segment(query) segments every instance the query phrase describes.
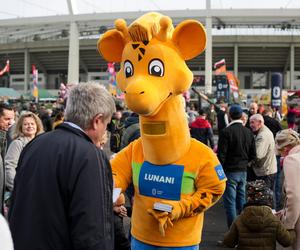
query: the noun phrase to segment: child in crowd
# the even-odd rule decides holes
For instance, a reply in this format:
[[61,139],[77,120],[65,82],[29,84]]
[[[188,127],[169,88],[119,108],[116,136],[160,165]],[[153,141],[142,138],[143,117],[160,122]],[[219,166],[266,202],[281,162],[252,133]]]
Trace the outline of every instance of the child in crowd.
[[249,249],[254,249],[258,250],[261,249],[268,250],[266,249],[275,250],[276,248],[276,241],[283,246],[287,247],[291,245],[295,239],[295,230],[287,230],[277,217],[273,213],[271,208],[273,203],[273,193],[262,179],[247,183],[247,202],[243,211],[236,219],[230,228],[230,230],[225,235],[223,243],[227,246],[233,248],[246,250]]

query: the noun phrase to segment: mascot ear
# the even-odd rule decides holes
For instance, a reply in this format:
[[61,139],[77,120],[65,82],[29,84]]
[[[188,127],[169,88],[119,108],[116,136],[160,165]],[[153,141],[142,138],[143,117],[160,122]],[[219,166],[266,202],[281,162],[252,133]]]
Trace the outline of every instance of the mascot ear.
[[177,47],[181,53],[185,61],[193,58],[200,54],[202,52],[203,52],[206,46],[206,33],[205,29],[202,24],[195,20],[188,20],[181,22],[175,29],[172,38],[172,39],[174,43]]
[[122,53],[125,46],[125,40],[122,33],[118,31],[115,29],[108,31],[102,35],[98,41],[97,46],[99,52],[103,57],[105,60],[113,62],[121,62],[122,58]]

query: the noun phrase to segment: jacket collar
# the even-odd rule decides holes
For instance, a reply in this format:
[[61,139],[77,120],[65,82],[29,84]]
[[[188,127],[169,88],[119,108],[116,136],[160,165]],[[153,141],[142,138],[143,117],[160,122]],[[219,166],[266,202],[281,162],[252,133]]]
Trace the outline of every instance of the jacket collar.
[[73,133],[81,137],[83,137],[92,143],[93,143],[93,142],[89,136],[77,125],[73,123],[67,122],[65,122],[61,124],[56,127],[56,129],[61,129],[68,130],[68,131]]
[[300,145],[296,145],[298,146],[294,146],[289,152],[289,154],[294,154],[300,152]]
[[237,123],[238,125],[238,123],[242,124],[243,123],[242,120],[238,119],[236,120],[234,120],[230,122],[227,126],[228,127],[232,125]]
[[78,129],[84,132],[84,130],[76,124],[71,122],[65,121],[64,123],[69,125],[74,128]]

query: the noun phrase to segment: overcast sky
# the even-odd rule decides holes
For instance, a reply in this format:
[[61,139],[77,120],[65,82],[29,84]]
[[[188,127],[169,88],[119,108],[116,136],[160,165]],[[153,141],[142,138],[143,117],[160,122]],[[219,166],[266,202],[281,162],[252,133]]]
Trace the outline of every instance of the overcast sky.
[[[202,9],[205,8],[206,0],[72,0],[76,14],[89,13],[114,12],[132,11],[169,10]],[[67,0],[0,0],[1,6],[0,15],[0,19],[4,19],[35,16],[60,15],[68,13],[67,4]],[[211,0],[211,7],[224,9],[233,8],[300,8],[300,0],[220,0]]]

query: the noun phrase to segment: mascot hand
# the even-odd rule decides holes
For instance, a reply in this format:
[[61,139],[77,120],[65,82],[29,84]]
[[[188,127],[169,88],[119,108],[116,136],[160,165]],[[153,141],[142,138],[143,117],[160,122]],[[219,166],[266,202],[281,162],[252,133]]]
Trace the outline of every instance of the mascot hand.
[[170,217],[171,214],[167,212],[159,211],[151,209],[148,209],[147,212],[151,215],[158,221],[159,225],[159,231],[162,236],[165,236],[165,230],[166,230],[168,226],[173,226],[173,224]]

